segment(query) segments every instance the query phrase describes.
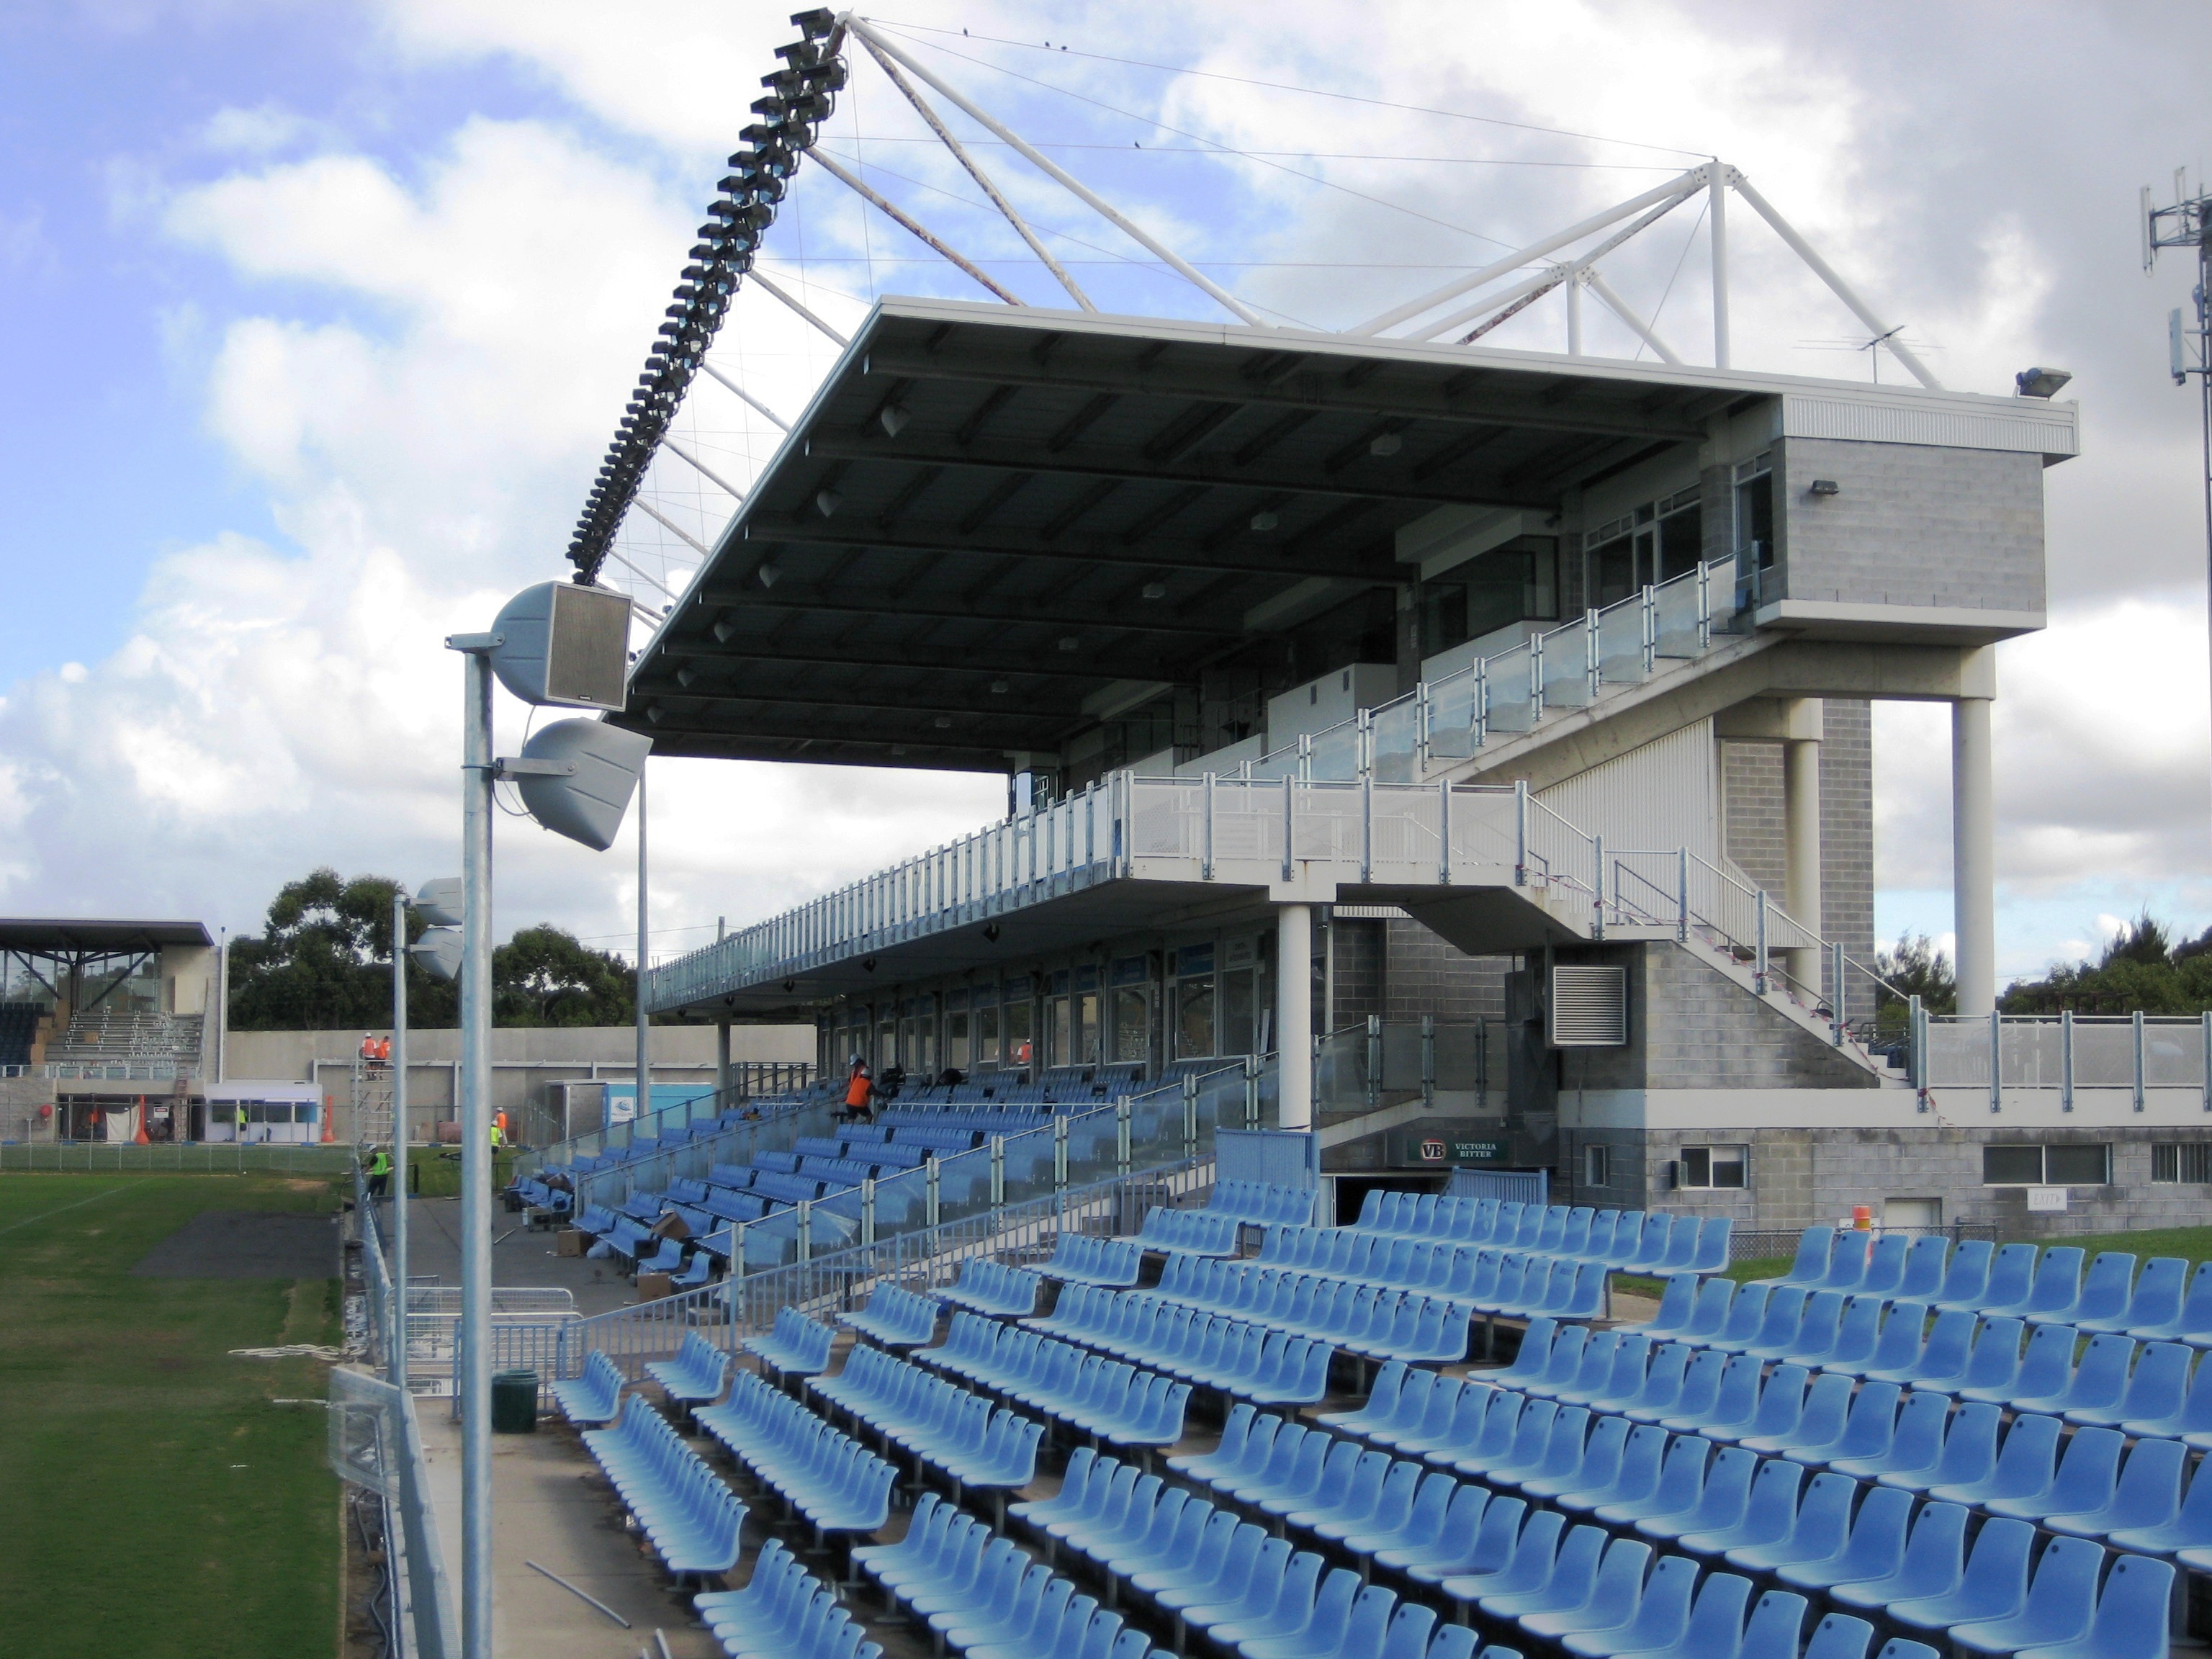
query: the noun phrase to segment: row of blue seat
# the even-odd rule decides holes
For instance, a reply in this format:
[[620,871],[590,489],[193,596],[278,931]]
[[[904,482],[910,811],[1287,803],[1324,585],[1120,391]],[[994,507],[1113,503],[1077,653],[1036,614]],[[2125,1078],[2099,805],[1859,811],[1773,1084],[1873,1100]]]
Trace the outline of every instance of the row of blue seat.
[[[1266,1403],[1313,1404],[1325,1396],[1337,1347],[1323,1336],[1176,1307],[1144,1293],[1079,1292],[1063,1295],[1061,1307],[1050,1319],[1024,1322],[1035,1329],[1050,1329],[1081,1344],[1227,1394]],[[1441,1313],[1410,1310],[1400,1328],[1408,1346],[1425,1341],[1435,1353],[1450,1346]],[[1459,1352],[1465,1354],[1466,1317],[1457,1317]]]
[[1141,1268],[1143,1249],[1134,1239],[1103,1238],[1061,1230],[1057,1236],[1054,1255],[1036,1269],[1042,1276],[1074,1284],[1122,1287],[1136,1285]]
[[924,1345],[933,1339],[939,1311],[938,1302],[931,1297],[887,1284],[876,1286],[860,1311],[839,1315],[837,1322],[888,1348]]
[[2078,1247],[1966,1241],[1945,1257],[1948,1243],[1940,1237],[1882,1236],[1868,1247],[1864,1234],[1826,1227],[1806,1230],[1790,1272],[1758,1285],[1881,1295],[1926,1303],[1938,1311],[1959,1310],[2020,1318],[2031,1324],[2064,1323],[2091,1333],[2126,1334],[2143,1340],[2185,1341],[2196,1347],[2212,1347],[2212,1261],[2200,1263],[2193,1273],[2182,1257],[2153,1257],[2141,1265],[2130,1252],[2102,1252],[2083,1269],[2086,1251]]
[[[1212,1311],[1235,1314],[1311,1334],[1327,1334],[1341,1328],[1367,1329],[1358,1311],[1376,1305],[1396,1306],[1407,1302],[1438,1303],[1463,1309],[1466,1316],[1595,1319],[1606,1304],[1606,1271],[1601,1265],[1513,1255],[1501,1261],[1486,1247],[1465,1247],[1492,1259],[1466,1275],[1463,1288],[1428,1290],[1387,1285],[1237,1262],[1176,1259],[1168,1262],[1155,1293],[1160,1297]],[[1467,1352],[1463,1340],[1455,1351],[1437,1357],[1455,1361]]]
[[671,1574],[679,1575],[725,1573],[737,1564],[746,1508],[671,1426],[642,1397],[632,1397],[613,1429],[586,1430],[583,1441]]
[[827,1369],[836,1334],[833,1328],[786,1306],[779,1310],[769,1334],[747,1340],[744,1346],[770,1369],[787,1376],[816,1376]]
[[1312,1189],[1285,1184],[1239,1180],[1217,1181],[1209,1194],[1206,1209],[1210,1212],[1229,1214],[1243,1224],[1263,1227],[1310,1222],[1313,1216],[1316,1195]]
[[725,1403],[703,1409],[696,1415],[700,1428],[720,1443],[763,1483],[775,1490],[821,1534],[873,1533],[888,1522],[896,1472],[892,1465],[866,1450],[811,1412],[750,1373],[739,1373]]
[[953,1285],[930,1292],[940,1302],[994,1317],[1027,1316],[1034,1310],[1042,1281],[1040,1274],[1033,1270],[1010,1267],[984,1256],[965,1260]]
[[614,1421],[622,1410],[622,1398],[628,1382],[610,1357],[596,1350],[587,1355],[579,1377],[552,1382],[549,1392],[565,1419],[573,1425],[598,1426]]
[[[1267,1528],[1127,1466],[1079,1451],[1055,1498],[1017,1506],[1012,1512],[1052,1542],[1091,1561],[1118,1583],[1142,1594],[1183,1628],[1194,1628],[1247,1659],[1468,1659],[1476,1637],[1463,1625],[1437,1628],[1435,1611],[1381,1587],[1361,1588],[1358,1573],[1340,1569],[1322,1578],[1322,1556],[1270,1535]],[[1492,1648],[1486,1659],[1502,1659],[1512,1650]]]
[[1076,1285],[1061,1293],[1053,1315],[1024,1322],[1036,1328],[1172,1370],[1185,1360],[1206,1364],[1208,1338],[1218,1334],[1215,1354],[1237,1327],[1321,1341],[1373,1359],[1452,1364],[1468,1357],[1473,1307],[1448,1299],[1330,1280],[1261,1285],[1248,1306],[1232,1308],[1163,1293],[1100,1291]]
[[729,1659],[881,1659],[881,1645],[866,1640],[863,1627],[840,1607],[836,1591],[809,1573],[779,1540],[764,1543],[746,1585],[740,1590],[702,1593],[693,1597],[693,1605]]
[[[1323,1236],[1321,1241],[1284,1242],[1283,1249],[1351,1249],[1342,1234],[1382,1240],[1453,1244],[1486,1244],[1551,1256],[1602,1262],[1617,1272],[1721,1271],[1729,1264],[1733,1222],[1729,1218],[1553,1206],[1523,1205],[1510,1200],[1370,1192],[1361,1221],[1346,1229],[1298,1229]],[[1282,1257],[1289,1265],[1326,1266],[1325,1261]],[[1371,1211],[1378,1218],[1370,1225],[1365,1218]]]
[[1133,1447],[1172,1445],[1181,1438],[1191,1384],[1154,1371],[1144,1370],[1030,1332],[964,1312],[954,1316],[945,1345],[917,1352],[915,1358],[963,1377],[1115,1444]]
[[688,1332],[674,1359],[650,1362],[646,1368],[648,1376],[660,1384],[670,1402],[688,1409],[718,1400],[727,1385],[734,1360],[696,1331]]
[[1042,1425],[1006,1408],[993,1409],[985,1399],[873,1348],[854,1347],[837,1376],[816,1376],[808,1384],[817,1395],[966,1487],[1013,1488],[1026,1486],[1035,1475]]
[[1011,1544],[930,1494],[917,1504],[908,1533],[896,1545],[860,1547],[852,1553],[854,1565],[878,1583],[889,1601],[925,1623],[937,1640],[973,1659],[1148,1659],[1153,1650],[1143,1632],[1125,1628],[1122,1614],[1106,1609],[1046,1565],[1032,1565]]
[[1135,1242],[1146,1249],[1200,1256],[1228,1257],[1238,1254],[1242,1224],[1235,1216],[1206,1210],[1183,1211],[1161,1206],[1150,1207]]

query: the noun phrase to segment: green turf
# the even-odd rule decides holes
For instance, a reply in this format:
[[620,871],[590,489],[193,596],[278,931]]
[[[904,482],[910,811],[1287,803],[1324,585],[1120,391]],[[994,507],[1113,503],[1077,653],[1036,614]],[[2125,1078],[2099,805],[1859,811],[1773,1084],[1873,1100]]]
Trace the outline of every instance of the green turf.
[[91,1654],[289,1658],[333,1652],[337,1640],[339,1492],[325,1460],[325,1412],[315,1407],[270,1405],[273,1397],[323,1397],[325,1370],[313,1361],[264,1362],[228,1358],[230,1348],[338,1340],[339,1283],[132,1278],[128,1270],[157,1243],[204,1209],[328,1211],[336,1206],[331,1182],[301,1176],[0,1175],[0,1650],[14,1659],[74,1659]]
[[[461,1187],[459,1147],[436,1148],[416,1146],[410,1149],[410,1158],[414,1169],[414,1182],[410,1192],[422,1197],[455,1197],[460,1195]],[[514,1164],[519,1154],[511,1149],[494,1153],[494,1191],[503,1188],[512,1178]]]

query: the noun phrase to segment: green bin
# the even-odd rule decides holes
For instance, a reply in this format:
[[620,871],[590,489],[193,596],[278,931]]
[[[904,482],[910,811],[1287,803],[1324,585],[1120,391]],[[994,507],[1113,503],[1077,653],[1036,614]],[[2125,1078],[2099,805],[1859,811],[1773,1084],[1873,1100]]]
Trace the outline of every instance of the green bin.
[[534,1370],[517,1370],[495,1373],[491,1380],[491,1425],[494,1433],[532,1433],[536,1430],[538,1380]]

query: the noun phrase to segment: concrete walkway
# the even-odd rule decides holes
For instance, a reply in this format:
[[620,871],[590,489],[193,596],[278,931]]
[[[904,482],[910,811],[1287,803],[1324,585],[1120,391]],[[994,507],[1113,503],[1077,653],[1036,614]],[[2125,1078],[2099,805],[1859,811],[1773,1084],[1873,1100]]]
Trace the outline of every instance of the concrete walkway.
[[[498,1286],[556,1286],[572,1291],[577,1312],[586,1316],[634,1304],[636,1293],[612,1262],[556,1255],[556,1230],[532,1231],[523,1224],[523,1218],[495,1205],[493,1218],[493,1283]],[[410,1272],[412,1276],[435,1275],[442,1285],[457,1287],[460,1282],[460,1201],[458,1198],[416,1199],[410,1203]],[[391,1229],[391,1205],[386,1200],[378,1204],[378,1226],[388,1241]]]

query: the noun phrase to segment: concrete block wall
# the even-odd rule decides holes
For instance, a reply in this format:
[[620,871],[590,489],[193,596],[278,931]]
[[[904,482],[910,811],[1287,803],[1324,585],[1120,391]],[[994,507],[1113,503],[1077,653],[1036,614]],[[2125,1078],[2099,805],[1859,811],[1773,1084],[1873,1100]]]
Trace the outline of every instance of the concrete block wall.
[[[1776,444],[1775,507],[1784,595],[1811,601],[2042,612],[2045,606],[2042,458],[2036,454],[1791,437]],[[1833,480],[1839,492],[1819,497],[1808,493],[1814,479]]]
[[1417,921],[1399,915],[1384,922],[1384,981],[1382,1012],[1386,1021],[1412,1023],[1428,1013],[1443,1021],[1459,1023],[1504,1018],[1505,1012],[1505,979],[1518,960],[1510,956],[1469,956]]
[[[1852,960],[1870,964],[1875,948],[1874,920],[1871,704],[1864,700],[1826,700],[1820,765],[1821,822],[1822,933],[1841,943]],[[1784,812],[1783,747],[1779,743],[1729,741],[1722,743],[1723,833],[1725,853],[1747,877],[1780,900],[1787,891]],[[1873,993],[1870,982],[1850,975],[1846,1014],[1856,1020],[1872,1017]]]
[[1620,963],[1628,969],[1628,1042],[1623,1047],[1560,1050],[1559,1087],[1563,1101],[1577,1090],[1642,1090],[1875,1087],[1876,1081],[1867,1071],[1721,973],[1692,947],[1660,942],[1561,949],[1557,960]]
[[[1778,1127],[1746,1131],[1588,1129],[1561,1132],[1559,1182],[1564,1202],[1732,1217],[1744,1229],[1795,1229],[1848,1218],[1856,1205],[1870,1205],[1879,1224],[1889,1199],[1937,1200],[1942,1221],[1994,1224],[2004,1238],[2044,1238],[2203,1224],[2212,1204],[2212,1186],[2152,1182],[2152,1146],[2181,1140],[2212,1141],[2212,1129],[2113,1128],[2026,1132],[1997,1127],[1931,1125],[1896,1129]],[[2112,1179],[2108,1185],[2071,1187],[2063,1212],[2028,1212],[2025,1188],[1983,1185],[1983,1148],[2033,1142],[2109,1145]],[[1667,1170],[1685,1146],[1748,1146],[1748,1185],[1743,1189],[1682,1188],[1666,1185]],[[1593,1142],[1609,1146],[1612,1179],[1602,1189],[1583,1184],[1583,1146]]]

